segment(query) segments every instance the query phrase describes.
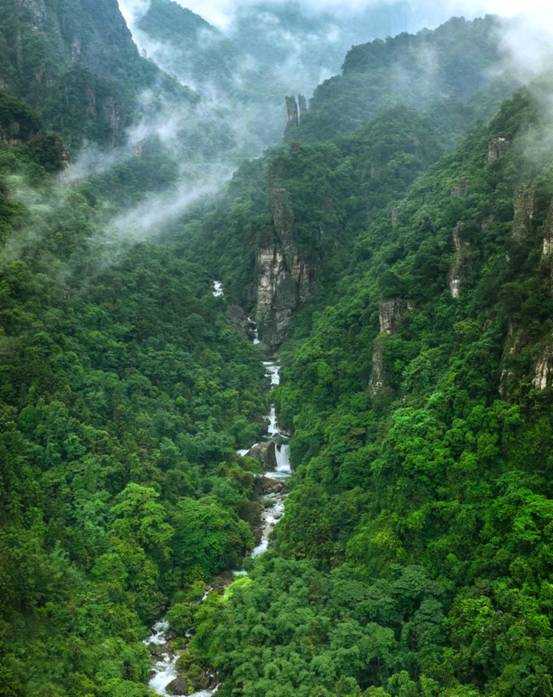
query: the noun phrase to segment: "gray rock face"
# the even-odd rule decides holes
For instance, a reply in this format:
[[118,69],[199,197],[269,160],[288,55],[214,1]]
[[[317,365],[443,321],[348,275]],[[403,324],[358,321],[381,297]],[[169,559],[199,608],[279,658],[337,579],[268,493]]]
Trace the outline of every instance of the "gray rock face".
[[521,241],[525,239],[530,235],[537,210],[537,204],[536,189],[533,184],[521,186],[515,193],[514,208],[514,216],[512,228],[512,236],[515,241]]
[[300,122],[299,109],[297,101],[295,96],[286,96],[287,122],[287,127],[298,127]]
[[298,97],[299,116],[300,122],[301,124],[301,122],[308,111],[308,104],[306,99],[305,96],[300,94]]
[[372,370],[370,386],[370,393],[375,397],[385,392],[388,387],[386,377],[386,370],[384,354],[384,349],[386,337],[394,334],[405,319],[408,313],[414,308],[409,302],[401,298],[396,298],[391,300],[381,302],[379,308],[380,335],[375,340],[373,344]]
[[488,164],[492,165],[496,163],[505,155],[508,150],[510,146],[510,141],[503,137],[495,137],[490,141],[488,151]]
[[462,270],[466,254],[466,243],[463,242],[462,237],[463,227],[462,223],[458,223],[453,232],[452,236],[452,240],[454,251],[454,259],[448,277],[448,283],[452,297],[456,299],[460,296],[462,285]]
[[276,448],[276,444],[273,442],[269,442],[265,443],[260,443],[255,445],[248,451],[247,456],[252,457],[260,461],[264,466],[267,471],[273,471],[277,469]]
[[285,99],[287,115],[287,128],[294,127],[298,127],[301,123],[302,120],[308,111],[308,104],[305,96],[300,94],[298,97],[294,96],[287,96]]
[[373,397],[376,397],[384,392],[386,388],[386,380],[384,362],[383,346],[382,337],[377,337],[373,345],[372,370],[370,386],[370,391]]
[[542,258],[542,266],[548,275],[550,283],[550,292],[553,293],[553,202],[552,200],[546,219],[543,235]]
[[549,385],[553,367],[553,352],[548,348],[546,351],[538,360],[535,367],[535,372],[533,382],[534,387],[542,392],[547,389]]
[[381,334],[393,335],[411,308],[410,304],[406,300],[399,298],[381,302],[379,314],[380,326],[380,330]]
[[257,256],[256,320],[264,343],[272,350],[276,350],[285,338],[291,318],[300,305],[305,302],[310,295],[314,284],[314,271],[298,254],[293,237],[295,218],[286,189],[280,186],[273,180],[269,184],[269,199],[273,222],[273,233],[271,241],[259,249]]
[[262,477],[260,480],[260,491],[261,495],[278,494],[282,493],[286,487],[283,482],[275,479],[271,479],[267,477]]

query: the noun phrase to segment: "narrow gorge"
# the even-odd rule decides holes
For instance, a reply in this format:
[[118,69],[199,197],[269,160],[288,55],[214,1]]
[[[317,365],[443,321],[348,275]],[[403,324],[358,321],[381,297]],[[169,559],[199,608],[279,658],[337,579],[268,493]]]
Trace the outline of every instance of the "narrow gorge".
[[[251,552],[251,558],[255,559],[268,551],[271,535],[284,513],[286,493],[286,483],[292,474],[290,457],[289,435],[280,430],[275,403],[271,403],[269,413],[266,418],[267,430],[263,442],[254,444],[251,448],[238,451],[240,457],[259,457],[270,467],[259,478],[263,507],[260,528],[260,541]],[[150,638],[144,640],[156,660],[149,685],[160,697],[211,697],[219,690],[216,684],[210,689],[187,694],[179,692],[184,682],[179,676],[178,663],[181,652],[172,646],[170,623],[166,619],[162,619],[154,625]],[[280,385],[281,367],[275,360],[264,360],[263,364],[267,380],[271,391]],[[223,283],[219,281],[213,281],[213,297],[223,299],[225,295]],[[254,345],[260,346],[257,325],[251,321],[250,328]],[[218,581],[216,592],[220,593],[233,582],[232,578]],[[243,570],[228,570],[234,579],[247,576],[247,572]],[[208,586],[200,602],[204,602],[216,588]],[[216,674],[207,674],[206,679],[212,683],[217,682]],[[191,628],[188,638],[193,636]]]

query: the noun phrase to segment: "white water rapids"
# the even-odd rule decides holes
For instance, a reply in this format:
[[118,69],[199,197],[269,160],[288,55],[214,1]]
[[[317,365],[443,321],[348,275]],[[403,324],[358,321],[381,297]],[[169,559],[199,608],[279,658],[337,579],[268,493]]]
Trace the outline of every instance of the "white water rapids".
[[[171,697],[167,689],[178,676],[176,668],[179,654],[171,650],[167,636],[169,625],[167,621],[162,620],[153,627],[153,633],[144,643],[155,648],[163,648],[163,653],[154,666],[154,673],[148,685],[161,697]],[[288,438],[279,428],[275,403],[270,406],[266,441],[275,442],[276,470],[267,471],[263,476],[268,479],[284,481],[291,476],[290,447],[284,441]],[[254,558],[259,557],[268,550],[270,537],[274,529],[284,514],[285,493],[280,491],[264,496],[265,508],[262,517],[262,534],[260,542],[250,555]],[[265,361],[264,365],[272,390],[280,384],[280,365],[273,361]],[[204,690],[187,696],[181,695],[176,697],[211,697],[216,694],[218,686],[211,690]],[[213,285],[213,295],[217,298],[224,297],[224,289],[222,283],[215,281]],[[253,327],[254,344],[259,344],[258,332],[254,322],[249,320]],[[246,456],[251,450],[239,450],[238,455]],[[234,573],[237,577],[245,574],[243,571]],[[209,593],[206,593],[202,600],[206,599]]]

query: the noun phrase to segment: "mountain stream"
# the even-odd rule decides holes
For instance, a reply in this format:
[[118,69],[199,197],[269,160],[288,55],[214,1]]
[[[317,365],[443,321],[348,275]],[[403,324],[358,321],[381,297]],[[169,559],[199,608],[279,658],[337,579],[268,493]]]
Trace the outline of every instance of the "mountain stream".
[[[180,655],[171,648],[168,636],[170,627],[166,620],[161,620],[152,628],[152,635],[144,642],[159,655],[159,659],[155,664],[149,686],[161,697],[176,696],[167,690],[178,677],[176,666]],[[290,458],[290,446],[286,443],[287,437],[280,429],[275,404],[271,404],[267,418],[268,426],[264,442],[275,443],[276,469],[264,473],[263,478],[285,482],[292,473]],[[265,506],[262,516],[262,533],[260,542],[251,553],[252,558],[261,556],[268,550],[271,533],[284,514],[285,491],[281,490],[265,495],[263,499]],[[272,390],[280,384],[280,365],[274,361],[265,361],[264,365]],[[197,692],[192,695],[177,695],[176,697],[211,697],[216,694],[218,687]],[[213,282],[213,294],[217,299],[224,296],[223,283]],[[253,344],[259,344],[257,328],[252,320]],[[241,456],[246,456],[251,450],[242,450],[237,453]],[[235,572],[236,576],[245,575],[243,571]],[[205,593],[204,601],[210,592]]]

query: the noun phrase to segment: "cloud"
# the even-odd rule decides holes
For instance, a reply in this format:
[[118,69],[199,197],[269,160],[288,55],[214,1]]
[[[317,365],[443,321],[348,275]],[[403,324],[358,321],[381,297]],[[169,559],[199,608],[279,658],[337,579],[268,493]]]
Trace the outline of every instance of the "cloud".
[[109,228],[113,241],[118,242],[122,240],[141,241],[159,233],[162,228],[181,217],[190,208],[205,198],[215,195],[231,179],[233,172],[232,168],[222,165],[198,171],[193,184],[190,171],[183,173],[186,178],[179,183],[176,187],[156,195],[150,195],[134,208],[126,211],[111,221]]
[[[164,193],[145,197],[144,202],[117,217],[112,226],[116,236],[140,239],[159,230],[161,226],[177,218],[201,198],[215,193],[222,188],[241,158],[256,156],[268,145],[277,142],[284,125],[283,95],[301,92],[308,94],[321,81],[338,72],[346,52],[352,44],[371,40],[376,35],[370,9],[396,5],[399,11],[389,13],[394,20],[381,25],[380,32],[405,30],[413,32],[426,26],[433,28],[452,16],[473,17],[486,14],[497,14],[511,20],[504,23],[502,37],[505,59],[499,69],[506,69],[522,81],[528,81],[552,64],[550,47],[553,43],[553,18],[550,8],[552,0],[437,0],[175,0],[221,28],[225,36],[234,39],[243,52],[238,62],[232,64],[232,88],[225,93],[225,88],[207,81],[197,85],[185,62],[174,53],[174,47],[156,42],[137,29],[136,22],[148,9],[150,0],[118,0],[137,44],[159,65],[202,95],[202,102],[196,108],[166,109],[137,123],[129,132],[129,148],[154,134],[166,148],[177,149],[188,142],[224,136],[231,144],[206,168],[194,164],[182,173],[183,179],[177,186]],[[70,173],[76,178],[102,168],[106,169],[129,154],[128,149],[103,158],[87,152]],[[433,55],[421,55],[421,71],[430,76],[433,68]],[[263,99],[259,98],[256,76],[262,75]],[[242,90],[249,91],[253,99],[241,99]]]

